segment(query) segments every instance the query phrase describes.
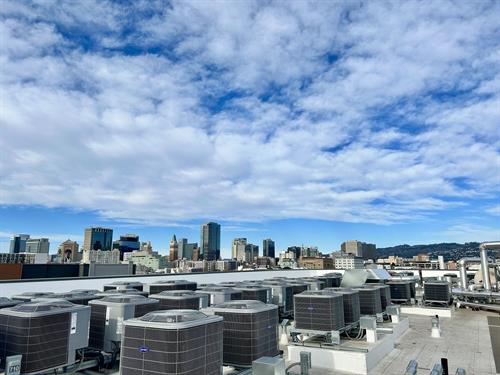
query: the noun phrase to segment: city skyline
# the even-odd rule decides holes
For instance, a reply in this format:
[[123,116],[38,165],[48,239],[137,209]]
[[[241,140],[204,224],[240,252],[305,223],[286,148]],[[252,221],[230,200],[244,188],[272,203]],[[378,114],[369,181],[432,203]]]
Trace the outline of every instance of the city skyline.
[[58,3],[32,3],[5,0],[2,4],[2,104],[0,150],[0,251],[6,251],[11,234],[24,233],[51,238],[51,252],[68,237],[83,244],[83,228],[94,225],[113,228],[117,235],[133,232],[165,252],[172,234],[199,243],[198,225],[211,220],[222,224],[221,254],[229,255],[232,238],[244,237],[261,247],[263,238],[273,238],[278,249],[303,243],[334,251],[346,239],[357,239],[383,246],[443,242],[483,241],[500,237],[500,131],[500,78],[498,17],[500,2],[460,3],[441,1],[424,6],[413,0],[393,6],[389,3],[323,2],[236,2],[229,8],[222,2],[172,2],[168,7],[157,3]]

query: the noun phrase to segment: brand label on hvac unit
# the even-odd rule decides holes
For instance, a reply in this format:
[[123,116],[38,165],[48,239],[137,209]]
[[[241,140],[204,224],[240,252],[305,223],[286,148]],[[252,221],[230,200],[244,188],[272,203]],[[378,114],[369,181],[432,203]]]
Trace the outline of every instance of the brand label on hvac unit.
[[147,353],[151,350],[148,347],[142,346],[138,348],[138,351],[141,353]]
[[21,367],[22,355],[13,355],[15,356],[10,356],[6,357],[5,374],[6,375],[19,375],[21,370]]
[[109,325],[110,314],[110,310],[109,307],[106,307],[105,323],[107,325]]
[[70,334],[72,334],[76,333],[77,329],[77,313],[75,312],[74,311],[71,315],[71,327]]

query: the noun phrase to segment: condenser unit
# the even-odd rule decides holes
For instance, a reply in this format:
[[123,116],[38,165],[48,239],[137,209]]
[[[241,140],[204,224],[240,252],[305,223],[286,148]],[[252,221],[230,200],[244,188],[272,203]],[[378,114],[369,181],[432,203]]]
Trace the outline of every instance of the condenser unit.
[[242,293],[241,300],[253,300],[260,301],[264,303],[272,303],[272,292],[271,288],[259,285],[255,285],[243,284],[244,285],[236,286],[234,289]]
[[99,297],[104,297],[112,295],[137,295],[147,297],[148,293],[146,292],[131,288],[126,288],[124,289],[109,289],[103,292],[96,293],[94,296]]
[[46,301],[29,302],[0,310],[0,363],[4,364],[6,357],[14,355],[22,355],[21,368],[21,374],[34,374],[51,372],[76,363],[77,351],[88,346],[88,337],[90,314],[89,306],[76,305],[64,300],[54,300]]
[[409,303],[411,300],[411,290],[410,281],[402,280],[395,280],[391,281],[388,281],[386,285],[390,286],[391,296],[391,301],[394,303]]
[[269,356],[273,357],[279,354],[278,343],[278,327],[279,319],[277,306],[263,303],[263,302],[251,300],[243,300],[224,303],[202,310],[207,314],[223,316],[223,324],[224,328],[223,339],[224,344],[223,351],[224,364],[239,367],[247,367],[252,365],[252,361],[264,356]]
[[214,305],[235,300],[241,300],[242,294],[241,292],[231,288],[219,287],[207,287],[197,291],[199,293],[209,294],[209,304]]
[[172,290],[168,291],[164,291],[160,293],[150,295],[149,298],[159,300],[159,310],[189,309],[198,310],[202,308],[208,307],[209,300],[209,296],[210,295],[189,290]]
[[293,286],[286,282],[276,281],[266,281],[261,285],[272,289],[272,303],[279,307],[279,311],[281,316],[287,316],[293,314]]
[[141,291],[143,290],[143,284],[139,282],[127,281],[117,281],[112,283],[104,285],[103,291],[104,290],[105,291],[112,290],[132,289],[131,288]]
[[93,294],[91,295],[99,293],[102,291],[95,289],[73,289],[75,290],[71,290],[70,293],[76,293],[91,294]]
[[386,312],[387,305],[388,307],[391,303],[391,296],[390,287],[389,285],[381,284],[367,284],[371,287],[380,289],[381,302],[382,310]]
[[140,317],[151,311],[158,310],[159,306],[158,300],[148,298],[138,295],[112,295],[88,302],[91,307],[91,314],[89,338],[89,347],[107,352],[116,352],[119,347],[124,321],[131,318]]
[[307,283],[301,282],[293,279],[289,281],[286,281],[287,284],[291,285],[293,290],[293,294],[299,294],[303,292],[308,290],[309,287]]
[[223,362],[223,327],[222,316],[208,316],[198,311],[188,310],[169,310],[152,312],[140,318],[125,321],[120,359],[120,375],[154,374],[183,375],[221,375]]
[[38,300],[43,300],[62,299],[75,304],[82,305],[88,305],[89,301],[100,298],[100,297],[95,295],[82,293],[76,293],[70,292],[68,293],[56,293],[37,299]]
[[307,284],[308,288],[308,290],[313,291],[318,291],[324,289],[326,286],[326,282],[317,278],[302,278],[303,282]]
[[15,306],[23,302],[19,300],[15,300],[4,297],[0,297],[0,309],[3,308],[5,308]]
[[359,291],[353,289],[337,287],[332,288],[328,288],[324,289],[325,293],[331,291],[335,293],[343,294],[344,319],[346,325],[356,324],[360,318],[360,308]]
[[382,308],[380,289],[366,286],[364,287],[357,287],[351,288],[359,292],[360,310],[360,315],[365,315],[376,316],[382,314],[383,311]]
[[25,292],[23,293],[11,296],[11,298],[15,300],[19,300],[25,302],[29,302],[35,299],[40,298],[46,297],[54,293],[51,292]]
[[327,273],[327,274],[317,277],[317,279],[324,281],[326,284],[325,288],[340,287],[342,279],[342,274],[340,273]]
[[428,281],[424,282],[424,299],[425,303],[449,304],[451,301],[451,296],[450,285],[447,281],[441,280],[434,280],[432,281]]
[[343,295],[339,293],[319,291],[307,291],[294,296],[294,317],[296,329],[320,331],[328,332],[342,330],[345,326],[344,314]]
[[157,294],[164,291],[173,290],[193,290],[193,291],[197,289],[197,283],[185,280],[163,280],[161,281],[145,284],[144,283],[143,290],[149,294]]

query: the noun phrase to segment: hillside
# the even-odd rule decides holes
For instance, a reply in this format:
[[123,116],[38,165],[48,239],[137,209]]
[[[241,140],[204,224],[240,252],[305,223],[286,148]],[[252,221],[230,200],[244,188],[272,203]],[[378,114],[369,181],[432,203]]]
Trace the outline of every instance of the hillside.
[[407,245],[407,244],[377,249],[377,256],[383,258],[391,255],[395,255],[406,258],[410,258],[421,253],[428,253],[433,257],[440,255],[444,256],[445,260],[457,260],[463,257],[470,256],[479,256],[479,243],[475,242],[465,243],[466,244],[452,243],[424,244],[418,245]]

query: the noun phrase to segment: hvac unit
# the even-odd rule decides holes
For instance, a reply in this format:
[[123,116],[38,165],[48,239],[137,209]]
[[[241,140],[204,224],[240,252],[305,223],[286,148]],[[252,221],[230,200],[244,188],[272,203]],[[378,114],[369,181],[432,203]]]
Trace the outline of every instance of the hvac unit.
[[360,318],[360,306],[359,291],[347,288],[336,287],[338,288],[327,288],[324,290],[325,292],[332,291],[343,295],[344,316],[344,320],[346,325],[354,324],[358,322]]
[[360,315],[366,315],[375,316],[383,313],[381,301],[380,289],[366,286],[364,287],[356,287],[352,289],[359,291],[360,311]]
[[200,293],[189,290],[173,290],[169,291],[164,291],[158,294],[154,294],[149,296],[149,298],[159,300],[159,310],[170,310],[187,309],[198,310],[202,308],[208,307],[209,298],[209,294]]
[[326,282],[317,278],[303,278],[302,281],[308,285],[308,290],[314,291],[318,291],[324,289],[326,286]]
[[450,304],[451,300],[450,284],[446,281],[442,280],[435,280],[431,281],[426,281],[424,284],[424,299],[425,303]]
[[222,375],[223,354],[222,350],[223,340],[223,324],[221,316],[208,316],[198,311],[188,310],[170,310],[152,312],[141,318],[128,320],[124,324],[120,362],[120,375],[151,375],[155,374],[174,375]]
[[110,295],[101,299],[90,301],[91,310],[91,314],[89,338],[89,346],[95,349],[102,350],[106,352],[115,352],[118,350],[122,332],[124,320],[142,316],[147,313],[158,309],[159,305],[158,300],[151,299],[138,295]]
[[76,293],[91,294],[93,295],[101,292],[100,290],[94,289],[73,289],[75,290],[71,290],[70,293]]
[[388,307],[391,303],[391,296],[390,287],[389,285],[381,284],[370,284],[370,287],[376,288],[380,289],[382,311],[386,311],[387,305]]
[[279,308],[280,315],[285,316],[291,315],[293,312],[293,286],[286,282],[274,281],[265,282],[261,285],[263,286],[271,288],[272,298],[272,303],[278,306]]
[[211,287],[217,287],[218,285],[214,283],[199,283],[197,286],[197,288],[198,290]]
[[104,291],[113,290],[131,289],[132,288],[141,291],[143,290],[143,284],[139,282],[119,281],[117,281],[112,283],[104,285]]
[[88,305],[89,301],[100,298],[96,295],[81,293],[74,293],[70,292],[68,293],[57,293],[38,299],[39,300],[45,300],[60,299],[65,300],[72,303],[80,305]]
[[12,299],[19,300],[25,302],[29,302],[35,299],[40,298],[46,297],[54,293],[50,292],[25,292],[23,293],[11,296]]
[[293,280],[289,281],[286,281],[286,283],[292,286],[294,295],[299,294],[303,292],[308,290],[308,284],[297,280]]
[[410,281],[402,280],[395,280],[391,281],[388,281],[386,285],[390,286],[391,296],[391,301],[395,303],[409,303],[411,300],[411,290]]
[[144,285],[143,290],[149,294],[156,294],[160,293],[164,291],[173,290],[193,290],[193,291],[197,289],[197,283],[185,280],[165,280],[161,281],[150,283]]
[[342,274],[338,273],[327,273],[327,274],[317,277],[320,280],[324,281],[326,284],[326,288],[336,287],[340,287],[342,279]]
[[4,297],[0,297],[0,309],[2,308],[13,307],[23,302],[19,300],[14,300]]
[[21,368],[20,373],[25,374],[34,374],[52,372],[56,373],[56,369],[71,365],[76,362],[77,351],[88,346],[88,337],[90,314],[89,306],[75,305],[64,300],[29,302],[0,310],[0,363],[5,363],[6,356],[22,355]]
[[252,365],[252,361],[264,356],[269,356],[273,357],[279,354],[278,343],[278,326],[279,322],[278,309],[277,305],[269,305],[259,301],[249,300],[243,300],[224,303],[202,310],[208,314],[223,316],[223,325],[224,329],[223,336],[223,354],[224,364],[239,367],[247,367]]
[[251,300],[260,301],[264,303],[272,303],[272,292],[271,288],[258,285],[247,285],[243,284],[243,285],[235,287],[234,289],[242,293],[241,300]]
[[227,281],[229,282],[221,282],[217,284],[218,286],[223,287],[233,288],[241,284],[238,282],[231,282]]
[[219,287],[208,287],[198,291],[198,293],[203,293],[209,295],[209,304],[214,305],[235,300],[241,300],[242,296],[241,292],[231,288]]
[[307,291],[294,296],[294,316],[296,328],[299,329],[319,331],[337,331],[341,330],[345,327],[344,312],[343,295],[338,293],[319,291]]
[[131,288],[127,288],[125,289],[109,289],[103,292],[96,293],[94,296],[99,297],[104,297],[112,295],[137,295],[147,297],[148,293],[146,292]]

